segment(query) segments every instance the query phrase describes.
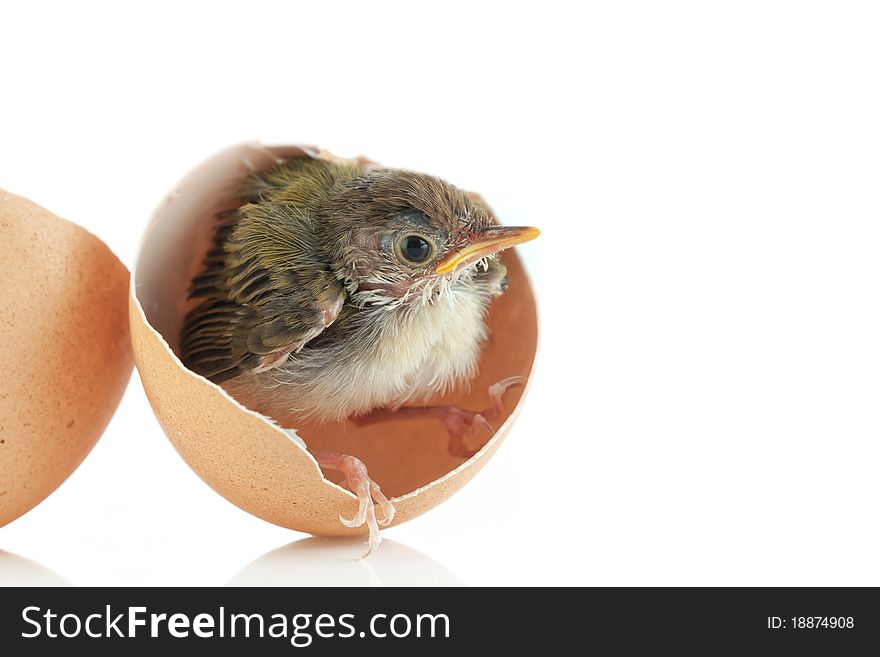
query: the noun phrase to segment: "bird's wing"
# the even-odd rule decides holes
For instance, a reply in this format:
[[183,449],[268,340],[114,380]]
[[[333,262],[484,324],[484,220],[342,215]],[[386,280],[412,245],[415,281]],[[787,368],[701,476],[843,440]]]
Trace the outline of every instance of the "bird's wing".
[[283,364],[291,353],[297,352],[335,320],[346,298],[344,288],[322,258],[308,214],[291,206],[273,203],[252,203],[220,216],[225,221],[217,229],[214,246],[205,259],[205,269],[193,281],[190,296],[204,298],[201,304],[190,312],[184,328],[182,345],[186,366],[218,383],[250,370],[261,371]]

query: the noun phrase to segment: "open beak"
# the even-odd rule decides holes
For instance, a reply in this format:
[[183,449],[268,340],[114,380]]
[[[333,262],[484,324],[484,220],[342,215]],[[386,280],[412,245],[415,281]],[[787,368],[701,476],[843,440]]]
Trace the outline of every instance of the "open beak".
[[458,251],[451,253],[439,262],[435,270],[439,274],[444,274],[454,271],[458,266],[465,267],[470,265],[487,256],[534,239],[540,235],[540,231],[532,227],[515,227],[493,226],[486,230],[480,239],[475,241]]

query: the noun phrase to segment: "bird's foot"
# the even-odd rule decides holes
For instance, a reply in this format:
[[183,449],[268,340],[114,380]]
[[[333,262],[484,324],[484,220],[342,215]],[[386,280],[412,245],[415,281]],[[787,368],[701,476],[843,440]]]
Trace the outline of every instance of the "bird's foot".
[[502,380],[490,386],[488,390],[491,406],[479,412],[472,411],[456,406],[437,407],[444,412],[443,423],[446,428],[450,438],[448,446],[449,453],[454,456],[464,458],[469,458],[476,454],[482,447],[475,449],[468,448],[464,443],[465,438],[480,429],[486,430],[490,436],[495,434],[495,429],[491,423],[504,411],[503,396],[508,389],[517,385],[523,385],[526,380],[523,376],[513,376]]
[[[378,485],[368,475],[367,469],[363,462],[353,456],[326,452],[314,452],[313,455],[321,467],[337,470],[345,476],[348,487],[358,498],[358,511],[351,520],[340,516],[340,522],[347,527],[360,527],[366,523],[369,531],[369,549],[363,556],[368,556],[377,549],[382,540],[379,527],[389,525],[395,516],[395,507],[385,496]],[[375,513],[377,504],[382,512],[382,519],[378,520]]]
[[495,383],[488,388],[491,405],[481,411],[473,411],[454,405],[442,405],[423,407],[408,407],[376,409],[367,414],[350,418],[357,425],[366,425],[404,418],[435,418],[441,421],[449,434],[448,453],[453,456],[463,458],[470,458],[482,448],[470,449],[464,443],[465,438],[483,429],[491,437],[495,432],[492,422],[498,418],[504,410],[503,395],[509,388],[526,383],[526,378],[522,376],[512,376]]
[[465,438],[475,433],[480,429],[485,429],[489,436],[494,434],[495,429],[483,413],[472,411],[455,406],[445,407],[445,415],[443,423],[449,435],[448,451],[450,455],[463,458],[470,458],[480,450],[468,448],[465,444]]

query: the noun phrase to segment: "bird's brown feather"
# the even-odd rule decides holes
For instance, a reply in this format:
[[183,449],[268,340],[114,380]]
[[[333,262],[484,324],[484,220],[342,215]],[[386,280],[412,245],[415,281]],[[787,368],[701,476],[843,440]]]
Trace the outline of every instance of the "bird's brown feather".
[[251,177],[244,185],[242,207],[220,213],[212,247],[204,261],[204,270],[192,280],[190,298],[201,298],[202,302],[187,315],[182,342],[185,365],[219,384],[245,371],[272,364],[299,350],[335,320],[345,299],[345,290],[327,263],[317,238],[322,232],[312,225],[317,207],[337,182],[361,173],[358,169],[329,162],[302,158]]

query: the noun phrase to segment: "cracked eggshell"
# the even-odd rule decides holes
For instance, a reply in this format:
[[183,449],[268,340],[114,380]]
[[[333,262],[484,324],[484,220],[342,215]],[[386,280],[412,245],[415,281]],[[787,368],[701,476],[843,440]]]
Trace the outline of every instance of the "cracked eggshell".
[[74,471],[96,443],[114,413],[132,371],[132,362],[126,308],[129,272],[104,243],[80,227],[59,218],[30,201],[0,190],[0,373],[0,505],[0,526],[7,524],[40,503]]
[[[348,453],[360,458],[397,508],[395,525],[420,515],[455,493],[483,467],[507,434],[518,411],[524,389],[510,389],[505,398],[506,414],[496,433],[477,454],[467,461],[447,455],[447,433],[440,422],[408,419],[360,427],[348,422],[290,427],[283,418],[269,418],[242,406],[220,387],[185,368],[178,357],[179,337],[183,319],[192,302],[187,300],[187,289],[210,245],[216,213],[236,206],[238,185],[252,171],[264,169],[292,156],[334,158],[327,152],[309,147],[266,147],[253,143],[228,148],[200,165],[173,190],[156,211],[144,235],[132,280],[130,303],[131,335],[136,364],[151,406],[171,443],[196,473],[227,500],[254,515],[281,526],[320,535],[366,534],[366,527],[348,528],[339,523],[339,516],[352,517],[358,507],[354,495],[325,477],[300,440],[313,449]],[[515,252],[504,252],[511,282],[508,291],[492,304],[488,319],[492,338],[483,353],[478,379],[468,388],[431,401],[482,409],[489,405],[487,386],[510,375],[529,375],[535,355],[537,336],[536,311],[530,283]]]

